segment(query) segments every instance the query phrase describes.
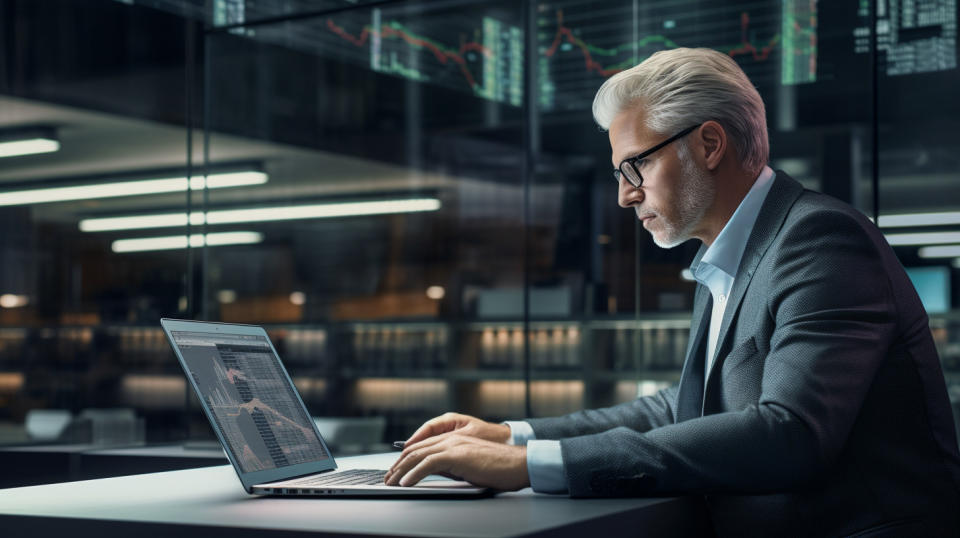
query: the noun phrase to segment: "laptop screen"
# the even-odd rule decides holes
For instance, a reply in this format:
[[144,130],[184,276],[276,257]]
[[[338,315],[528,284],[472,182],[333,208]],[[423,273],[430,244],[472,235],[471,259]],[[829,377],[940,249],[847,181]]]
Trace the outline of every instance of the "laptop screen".
[[264,336],[183,331],[171,331],[171,335],[196,385],[233,457],[244,472],[254,472],[319,461],[329,457],[293,387],[268,342]]

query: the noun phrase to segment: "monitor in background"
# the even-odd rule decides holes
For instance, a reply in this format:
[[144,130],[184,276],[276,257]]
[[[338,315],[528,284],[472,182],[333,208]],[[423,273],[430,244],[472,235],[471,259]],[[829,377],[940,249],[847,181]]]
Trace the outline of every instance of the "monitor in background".
[[950,268],[942,266],[933,267],[918,267],[906,268],[907,273],[918,293],[924,307],[928,313],[943,313],[949,311],[951,305]]

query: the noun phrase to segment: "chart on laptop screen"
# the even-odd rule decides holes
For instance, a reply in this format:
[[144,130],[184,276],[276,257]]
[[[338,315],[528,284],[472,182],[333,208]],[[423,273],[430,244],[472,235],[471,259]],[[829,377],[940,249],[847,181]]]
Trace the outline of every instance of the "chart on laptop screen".
[[254,472],[321,460],[328,456],[299,400],[293,390],[265,337],[253,335],[230,335],[196,332],[174,331],[172,335],[197,386],[233,456],[244,472]]

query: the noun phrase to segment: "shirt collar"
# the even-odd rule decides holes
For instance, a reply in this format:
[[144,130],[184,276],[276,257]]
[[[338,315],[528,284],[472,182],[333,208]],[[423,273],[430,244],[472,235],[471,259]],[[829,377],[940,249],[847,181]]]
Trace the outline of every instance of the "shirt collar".
[[712,244],[707,249],[700,260],[699,264],[694,264],[690,269],[696,279],[703,282],[703,278],[714,268],[720,270],[732,279],[736,277],[737,271],[751,232],[775,177],[774,171],[770,167],[765,166],[744,198]]

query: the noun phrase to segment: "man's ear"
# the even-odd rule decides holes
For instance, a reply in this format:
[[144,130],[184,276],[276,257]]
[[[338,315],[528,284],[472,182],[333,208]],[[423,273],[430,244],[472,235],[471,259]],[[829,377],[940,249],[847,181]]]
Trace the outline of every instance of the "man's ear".
[[711,120],[703,123],[695,132],[698,143],[707,169],[712,171],[718,167],[724,156],[728,148],[727,136],[722,126],[716,121]]

